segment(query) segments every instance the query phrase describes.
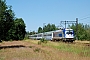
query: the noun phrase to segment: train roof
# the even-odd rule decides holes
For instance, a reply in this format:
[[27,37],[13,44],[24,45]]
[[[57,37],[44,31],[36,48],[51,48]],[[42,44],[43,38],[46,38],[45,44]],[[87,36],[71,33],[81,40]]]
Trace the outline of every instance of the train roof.
[[[54,32],[59,32],[65,30],[74,30],[72,29],[62,29],[64,30],[61,29],[59,30],[52,31],[46,32],[45,31],[44,34],[50,34]],[[40,33],[31,35],[30,36],[36,35],[43,34],[43,33]]]
[[64,29],[67,30],[74,30],[72,29]]

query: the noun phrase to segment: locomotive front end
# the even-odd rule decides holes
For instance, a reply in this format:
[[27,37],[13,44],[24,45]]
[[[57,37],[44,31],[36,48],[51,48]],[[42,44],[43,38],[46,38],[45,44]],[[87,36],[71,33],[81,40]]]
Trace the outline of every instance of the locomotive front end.
[[65,29],[63,30],[64,36],[64,41],[73,42],[74,40],[74,33],[73,29]]

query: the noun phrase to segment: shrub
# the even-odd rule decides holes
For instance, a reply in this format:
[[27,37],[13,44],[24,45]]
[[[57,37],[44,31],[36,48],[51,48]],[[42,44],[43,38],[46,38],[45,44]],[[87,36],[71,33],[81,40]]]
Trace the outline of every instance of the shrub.
[[42,40],[41,38],[39,42],[38,40],[38,45],[41,45],[41,43],[47,43],[47,39],[46,41],[43,37]]
[[36,40],[36,38],[33,39]]
[[40,41],[43,43],[47,43],[47,39],[46,41],[43,37]]
[[38,45],[41,45],[41,41],[38,41]]

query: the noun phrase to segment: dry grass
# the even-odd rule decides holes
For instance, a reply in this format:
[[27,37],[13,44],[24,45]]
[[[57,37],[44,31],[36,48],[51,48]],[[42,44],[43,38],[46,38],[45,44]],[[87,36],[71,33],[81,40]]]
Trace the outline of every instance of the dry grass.
[[17,47],[11,48],[13,47],[9,48],[4,49],[4,48],[0,50],[0,60],[90,60],[90,57],[81,56],[81,55],[74,54],[70,52],[62,51],[56,48],[51,47],[54,46],[59,46],[60,44],[56,42],[49,42],[46,44],[38,45],[38,40],[27,40],[23,41],[18,41],[6,42],[0,43],[0,46],[7,46],[22,45],[26,47]]
[[79,43],[89,43],[90,45],[90,41],[79,41],[77,40],[74,42]]

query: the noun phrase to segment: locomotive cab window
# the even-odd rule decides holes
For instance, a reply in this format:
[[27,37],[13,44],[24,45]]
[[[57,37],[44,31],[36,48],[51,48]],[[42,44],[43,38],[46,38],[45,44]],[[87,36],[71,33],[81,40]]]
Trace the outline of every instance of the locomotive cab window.
[[65,34],[71,34],[72,36],[73,32],[74,31],[69,30],[65,32],[67,33]]
[[68,32],[65,34],[72,34],[72,32]]

